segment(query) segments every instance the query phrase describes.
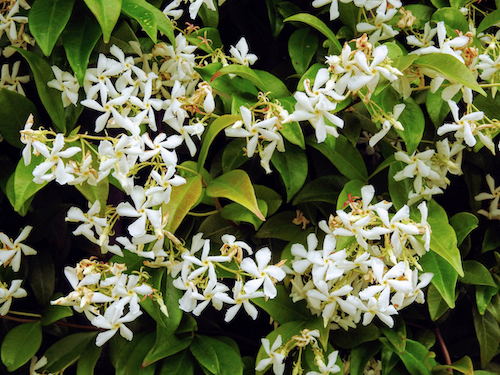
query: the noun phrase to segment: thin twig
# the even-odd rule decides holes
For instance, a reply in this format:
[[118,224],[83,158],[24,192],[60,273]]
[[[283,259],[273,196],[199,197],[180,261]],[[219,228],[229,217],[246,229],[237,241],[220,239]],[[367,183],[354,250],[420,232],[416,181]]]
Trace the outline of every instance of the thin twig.
[[[439,343],[444,356],[446,365],[452,366],[450,365],[452,364],[451,359],[448,350],[441,334],[438,326],[435,326],[434,331],[436,335],[437,339]],[[453,373],[453,372],[452,368],[448,368],[449,373]]]

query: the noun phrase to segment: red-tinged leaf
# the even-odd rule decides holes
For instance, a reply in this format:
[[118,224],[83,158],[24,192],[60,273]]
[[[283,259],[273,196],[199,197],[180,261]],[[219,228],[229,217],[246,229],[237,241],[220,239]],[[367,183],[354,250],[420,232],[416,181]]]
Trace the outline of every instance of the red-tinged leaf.
[[210,197],[215,198],[226,198],[240,204],[248,209],[256,215],[260,220],[265,221],[265,217],[259,210],[253,186],[248,175],[245,171],[236,169],[224,174],[210,182],[206,190],[206,194]]
[[162,211],[165,215],[168,211],[169,217],[166,229],[173,233],[179,226],[184,218],[191,208],[195,205],[202,193],[202,186],[201,177],[197,176],[186,178],[187,183],[183,185],[173,188],[170,202],[162,205]]

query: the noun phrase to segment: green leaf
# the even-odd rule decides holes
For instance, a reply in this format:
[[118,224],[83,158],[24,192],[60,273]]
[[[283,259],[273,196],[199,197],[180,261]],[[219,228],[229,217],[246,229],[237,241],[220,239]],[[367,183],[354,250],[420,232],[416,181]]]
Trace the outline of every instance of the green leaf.
[[427,294],[426,298],[428,306],[429,313],[432,321],[435,321],[441,317],[447,310],[448,312],[449,307],[447,303],[443,298],[441,294],[436,287],[432,284],[430,284],[427,290]]
[[[259,219],[256,215],[241,205],[237,203],[230,203],[222,208],[221,214],[224,219],[229,220],[236,222],[244,221],[252,224],[256,230],[262,225],[263,221]],[[257,199],[258,209],[266,218],[268,209],[267,204],[264,200]]]
[[39,97],[52,120],[55,130],[64,133],[66,132],[66,126],[65,113],[62,102],[61,96],[61,92],[55,89],[48,87],[47,83],[55,78],[51,68],[48,62],[44,58],[26,50],[15,47],[12,47],[15,49],[24,57],[29,64],[34,77]]
[[51,324],[66,317],[73,316],[73,310],[69,306],[65,306],[51,305],[49,302],[42,311],[42,315],[41,320],[42,325],[46,326]]
[[[243,375],[243,363],[236,343],[227,337],[222,337],[218,338],[200,335],[197,335],[193,341],[193,343],[190,347],[191,352],[202,366],[204,370],[208,370],[211,374],[230,375]],[[199,345],[194,347],[193,351],[193,345],[196,341]],[[218,365],[218,369],[216,372],[216,366],[214,369],[214,365]],[[215,357],[211,356],[215,353]],[[206,363],[209,367],[205,367]]]
[[0,103],[3,103],[0,107],[0,117],[3,121],[0,121],[0,133],[4,139],[6,141],[11,145],[18,148],[23,148],[24,144],[20,140],[20,135],[19,131],[24,129],[27,120],[30,114],[33,114],[35,121],[39,118],[38,112],[36,106],[28,99],[24,96],[14,91],[4,89],[0,89]]
[[181,339],[174,335],[169,333],[160,325],[157,326],[156,340],[153,347],[151,348],[149,350],[143,360],[142,366],[147,366],[157,361],[175,354],[185,349],[190,345],[192,341],[192,337],[185,337]]
[[79,359],[77,365],[77,371],[76,375],[93,375],[95,367],[101,355],[103,347],[97,347],[94,342],[90,341],[87,345],[85,349]]
[[263,200],[267,203],[268,209],[267,215],[273,215],[279,208],[283,202],[281,196],[273,190],[265,186],[261,185],[254,185],[254,188],[257,199]]
[[24,159],[21,159],[18,164],[14,173],[10,177],[7,183],[7,196],[15,211],[20,212],[23,207],[24,203],[28,201],[35,193],[44,187],[48,183],[37,184],[33,181],[33,177],[32,173],[36,166],[42,163],[45,159],[42,155],[38,156],[32,156],[31,164],[27,166],[24,165]]
[[434,275],[431,282],[437,289],[450,308],[454,308],[455,304],[455,289],[458,276],[456,270],[444,259],[432,251],[430,251],[418,260],[425,272],[432,272]]
[[457,29],[465,33],[469,30],[468,26],[468,22],[464,15],[457,9],[449,7],[444,7],[439,9],[432,15],[431,19],[437,22],[440,21],[444,21],[446,25],[453,29]]
[[[396,349],[395,352],[401,359],[404,365],[411,375],[427,375],[431,374],[431,368],[429,361],[433,358],[429,358],[429,350],[419,343],[419,342],[407,339],[406,349],[403,353],[399,353]],[[378,338],[384,345],[389,347],[394,350],[392,346],[386,338]]]
[[102,208],[106,207],[106,203],[108,198],[109,192],[109,183],[108,179],[105,179],[101,181],[95,186],[89,185],[86,181],[79,185],[74,185],[79,192],[90,202],[94,202],[98,199]]
[[494,296],[498,294],[500,288],[497,286],[494,287],[477,285],[475,287],[476,294],[476,303],[479,313],[483,315],[490,305]]
[[[293,144],[298,146],[303,149],[305,149],[305,141],[303,132],[301,127],[298,122],[291,122],[283,125],[280,132],[286,140]],[[291,114],[294,110],[296,100],[292,97],[288,97],[284,98],[279,98],[278,100],[286,110]]]
[[202,366],[213,374],[220,374],[220,367],[216,351],[212,345],[214,344],[209,337],[202,335],[196,335],[193,340],[189,348],[192,354],[201,366]]
[[[488,304],[487,309],[493,316],[497,322],[500,322],[500,296],[499,294],[495,294],[491,299],[490,303]],[[481,315],[483,315],[485,311],[479,311]]]
[[163,214],[169,213],[169,217],[166,229],[171,232],[174,233],[179,226],[190,209],[195,205],[202,193],[202,185],[201,178],[198,176],[186,178],[186,184],[178,186],[172,188],[172,197],[169,203],[165,204],[162,204],[162,210]]
[[223,173],[227,173],[229,171],[237,168],[244,164],[249,159],[243,149],[246,145],[246,139],[234,139],[227,144],[223,151],[222,158],[222,167]]
[[210,124],[203,137],[202,146],[198,156],[198,171],[204,166],[207,155],[211,145],[215,138],[222,130],[231,125],[235,123],[236,121],[241,120],[241,116],[225,115],[218,118]]
[[194,375],[194,359],[190,354],[189,350],[185,350],[163,360],[163,363],[158,375]]
[[91,53],[102,34],[101,28],[95,18],[87,14],[76,14],[76,12],[62,34],[63,45],[65,50],[68,61],[76,76],[80,86],[83,86],[84,79]]
[[426,99],[425,103],[428,115],[431,120],[436,128],[441,126],[443,123],[450,110],[448,103],[441,98],[442,91],[444,90],[444,87],[437,90],[434,94],[429,90],[426,95]]
[[285,19],[284,22],[301,22],[305,23],[314,28],[320,32],[327,37],[330,42],[330,47],[329,54],[335,54],[340,55],[342,50],[342,46],[335,35],[327,25],[322,21],[316,17],[310,14],[306,13],[299,13]]
[[361,188],[366,185],[365,182],[358,180],[352,180],[345,184],[341,192],[338,197],[336,204],[337,210],[346,208],[346,204],[349,200],[349,194],[351,197],[351,199],[355,197],[361,198]]
[[311,181],[304,185],[302,189],[298,192],[293,201],[293,205],[295,206],[302,203],[315,202],[324,202],[334,204],[336,204],[339,192],[341,191],[348,181],[345,177],[336,175],[328,175],[326,176],[322,176]]
[[300,226],[293,224],[292,221],[296,216],[296,211],[285,211],[277,214],[269,218],[260,228],[256,235],[257,238],[276,238],[281,239],[286,241],[290,241],[294,239],[297,235],[300,235],[303,231]]
[[365,326],[359,324],[355,329],[349,329],[349,331],[345,331],[342,329],[336,330],[331,336],[331,341],[333,346],[345,349],[351,349],[356,347],[363,343],[367,342],[371,342],[378,339],[381,334],[380,330],[373,324]]
[[286,144],[286,152],[274,152],[271,158],[271,161],[279,173],[284,183],[287,196],[287,202],[289,202],[298,191],[302,188],[304,183],[306,180],[308,172],[308,162],[306,154],[300,147],[290,144]]
[[407,337],[406,336],[406,326],[403,319],[397,318],[395,326],[391,328],[385,325],[386,324],[381,324],[379,328],[399,354],[403,354],[405,351]]
[[429,54],[431,55],[419,56],[414,62],[415,65],[430,69],[435,71],[452,82],[457,82],[478,92],[485,96],[487,95],[482,88],[478,85],[477,81],[469,69],[457,59],[449,55],[443,54]]
[[482,285],[494,287],[498,287],[488,269],[484,265],[477,261],[473,260],[467,260],[462,263],[465,275],[461,279],[460,277],[460,282],[467,284],[478,285]]
[[493,11],[486,16],[481,22],[478,27],[476,32],[479,33],[484,31],[490,27],[496,24],[500,18],[500,9],[496,9],[498,10]]
[[157,34],[158,30],[156,24],[156,18],[154,14],[142,5],[147,2],[144,0],[122,0],[122,7],[121,11],[127,16],[136,20],[151,39],[155,44],[157,41]]
[[[186,34],[186,38],[191,44],[196,45],[202,50],[208,53],[218,48],[222,48],[222,43],[219,32],[216,28],[206,27],[195,31],[187,35]],[[209,40],[210,47],[205,43],[202,42],[205,40]]]
[[483,241],[482,246],[482,253],[488,252],[489,251],[494,250],[500,247],[500,237],[496,226],[492,227],[490,227],[486,230]]
[[88,344],[92,342],[97,333],[98,332],[86,332],[82,333],[76,333],[65,337],[54,344],[45,352],[44,356],[47,357],[47,364],[45,369],[51,372],[55,372],[63,370],[68,367],[79,359]]
[[464,241],[468,234],[478,227],[479,220],[476,216],[470,213],[466,212],[461,212],[456,214],[450,218],[450,224],[455,230],[457,238],[457,244],[458,246]]
[[370,342],[358,346],[351,350],[350,355],[350,375],[362,375],[364,371],[365,367],[368,362],[381,348],[381,344],[377,342]]
[[[218,27],[219,19],[219,15],[217,10],[215,11],[208,9],[208,7],[204,2],[198,12],[198,14],[202,20],[203,25],[206,26],[216,28]],[[215,5],[216,7],[217,9],[217,5]],[[217,2],[214,3],[217,4]]]
[[46,56],[50,55],[61,33],[70,19],[71,14],[75,0],[38,0],[32,4],[29,14],[29,28],[38,45]]
[[137,337],[132,342],[125,344],[131,347],[130,351],[123,350],[118,359],[116,370],[116,375],[153,375],[155,372],[156,364],[145,364],[143,361],[146,355],[153,345],[155,341],[155,335],[153,331],[141,337]]
[[473,375],[477,373],[474,370],[473,364],[471,358],[467,356],[464,356],[464,357],[450,365],[442,365],[436,366],[433,368],[433,372],[444,370],[452,369],[468,375]]
[[463,7],[468,3],[472,1],[468,0],[450,0],[450,5],[454,8],[459,10]]
[[37,301],[42,306],[49,302],[50,299],[54,292],[55,282],[55,273],[53,260],[48,252],[38,252],[35,257],[30,260],[29,277],[30,285],[35,295]]
[[155,19],[157,29],[167,36],[173,47],[176,45],[175,40],[174,29],[172,23],[164,13],[157,7],[144,0],[140,0],[139,3],[141,7],[152,13]]
[[479,314],[478,310],[473,307],[473,317],[474,325],[480,349],[480,353],[481,367],[484,368],[496,354],[500,340],[500,328],[492,314],[487,310],[484,315]]
[[40,322],[23,323],[15,327],[9,331],[3,340],[0,350],[2,363],[7,367],[8,371],[14,371],[29,361],[37,352],[42,342],[42,327]]
[[463,277],[464,273],[462,267],[460,253],[457,247],[456,235],[453,228],[448,222],[448,218],[446,212],[435,200],[428,201],[428,213],[429,211],[428,222],[431,227],[432,231],[430,247],[432,251],[433,251],[439,255],[451,264],[458,274]]
[[121,11],[122,5],[122,0],[84,0],[87,5],[96,18],[100,25],[102,30],[103,35],[103,39],[105,43],[109,43],[112,32],[115,26],[118,21]]
[[398,161],[391,164],[390,163],[388,179],[389,191],[392,203],[397,210],[401,209],[407,203],[409,194],[413,189],[413,182],[409,179],[404,179],[398,182],[394,180],[394,175],[400,171],[403,170],[406,165],[405,163]]
[[265,221],[265,218],[260,211],[258,207],[257,202],[252,184],[248,175],[245,171],[236,169],[222,175],[211,181],[206,189],[206,193],[209,197],[216,198],[226,198],[240,204],[248,209],[257,216],[260,220]]
[[264,297],[252,299],[252,302],[256,305],[260,307],[270,315],[278,324],[282,325],[286,323],[294,321],[307,320],[311,318],[311,313],[303,303],[294,303],[289,296],[289,291],[284,285],[276,285],[277,292],[277,296],[273,299],[266,300]]
[[357,179],[363,181],[367,181],[368,175],[364,161],[360,153],[345,137],[340,134],[338,138],[328,135],[323,143],[317,143],[315,137],[311,136],[307,138],[306,143],[321,152],[344,176],[351,180]]
[[293,67],[298,74],[302,75],[307,69],[312,59],[315,54],[319,44],[319,42],[315,32],[308,28],[302,28],[295,31],[290,37],[288,44],[288,49]]

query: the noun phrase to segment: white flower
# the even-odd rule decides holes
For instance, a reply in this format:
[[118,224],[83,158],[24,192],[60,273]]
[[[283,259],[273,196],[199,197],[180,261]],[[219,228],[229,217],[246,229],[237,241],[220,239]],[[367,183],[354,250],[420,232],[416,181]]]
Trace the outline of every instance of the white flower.
[[229,51],[238,62],[240,64],[246,66],[252,65],[256,62],[258,58],[255,54],[249,53],[249,48],[246,40],[243,36],[234,47],[232,45]]
[[476,144],[476,140],[473,134],[476,127],[476,122],[484,118],[484,113],[481,111],[473,112],[465,115],[459,118],[459,109],[457,104],[453,100],[449,100],[448,103],[452,112],[455,123],[451,124],[445,124],[438,128],[437,133],[438,135],[442,135],[451,132],[455,132],[455,137],[457,138],[464,139],[466,144],[470,147],[472,147]]
[[331,3],[329,11],[330,19],[330,20],[334,20],[338,18],[340,15],[338,8],[338,1],[336,0],[315,0],[311,3],[313,7],[318,8],[328,4],[329,3]]
[[387,134],[392,127],[393,127],[399,130],[404,130],[402,124],[398,121],[397,121],[399,117],[405,108],[405,103],[394,105],[393,112],[388,114],[390,116],[382,123],[381,130],[371,137],[369,141],[369,146],[373,147]]
[[259,361],[255,369],[258,371],[262,371],[272,364],[275,375],[283,375],[285,368],[284,360],[286,356],[278,351],[282,344],[282,340],[281,335],[278,335],[275,341],[271,347],[268,339],[262,338],[262,345],[266,353],[270,357]]
[[495,182],[492,176],[489,173],[486,177],[486,181],[490,190],[490,193],[480,193],[473,198],[477,201],[487,200],[491,199],[488,211],[482,209],[477,212],[491,219],[500,219],[499,201],[500,197],[500,186],[495,188]]
[[118,205],[116,209],[117,215],[123,216],[137,218],[127,229],[132,237],[139,237],[143,236],[146,232],[147,218],[147,208],[151,207],[151,204],[149,200],[147,200],[143,186],[135,186],[130,194],[132,199],[134,203],[135,208],[128,202],[123,202]]
[[17,279],[12,281],[11,285],[8,290],[4,287],[0,288],[0,304],[2,305],[0,308],[0,315],[3,316],[7,314],[9,310],[12,303],[13,298],[24,298],[27,294],[26,290],[20,287],[23,280]]
[[89,209],[86,214],[79,208],[75,206],[71,207],[68,211],[65,221],[76,222],[83,222],[83,224],[79,225],[73,232],[74,235],[82,235],[82,234],[94,243],[97,243],[93,230],[91,230],[95,228],[96,233],[100,236],[103,232],[103,228],[108,225],[106,219],[98,216],[101,210],[101,206],[99,200],[96,200],[92,205],[88,201]]
[[26,226],[19,235],[14,241],[1,231],[0,234],[0,240],[3,245],[0,251],[0,264],[3,264],[5,266],[10,265],[14,272],[18,272],[20,268],[21,260],[21,254],[22,252],[25,256],[30,255],[34,255],[38,252],[29,246],[22,243],[29,235],[33,227],[29,226]]
[[233,290],[233,298],[226,296],[222,301],[230,304],[234,304],[234,306],[230,307],[226,312],[224,320],[229,323],[235,316],[242,306],[243,306],[248,315],[254,320],[258,317],[258,310],[253,306],[249,300],[253,298],[259,298],[264,297],[264,292],[259,291],[252,293],[242,293],[243,286],[241,281],[236,281]]
[[318,367],[320,371],[321,372],[311,371],[307,372],[306,375],[326,375],[333,374],[337,373],[341,371],[340,367],[336,364],[337,359],[338,355],[338,351],[334,351],[328,355],[328,365],[327,365],[322,361],[319,362]]
[[189,7],[189,12],[190,18],[194,20],[196,17],[199,10],[203,4],[206,4],[207,8],[213,11],[217,11],[214,4],[214,0],[189,0],[191,1],[191,3]]
[[63,71],[55,65],[51,67],[55,77],[55,79],[51,81],[47,82],[47,86],[51,87],[60,91],[62,91],[61,96],[64,108],[72,104],[76,106],[78,101],[78,93],[80,86],[79,86],[77,78],[68,72]]
[[[21,83],[25,83],[29,82],[29,75],[23,76],[17,76],[19,69],[20,65],[20,61],[18,61],[13,64],[12,69],[12,75],[9,71],[9,64],[4,64],[2,65],[0,81],[0,88],[6,88],[7,90],[14,91],[24,96],[26,95],[22,87]],[[1,36],[1,30],[0,33]]]

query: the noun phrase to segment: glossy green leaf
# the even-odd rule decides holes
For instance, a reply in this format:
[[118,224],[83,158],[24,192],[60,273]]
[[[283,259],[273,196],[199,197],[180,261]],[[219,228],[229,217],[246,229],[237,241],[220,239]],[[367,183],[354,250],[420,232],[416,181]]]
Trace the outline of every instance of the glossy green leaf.
[[447,310],[448,312],[449,307],[447,303],[443,298],[441,294],[433,284],[429,284],[427,291],[426,300],[428,307],[429,313],[432,321],[435,321],[441,317]]
[[450,224],[455,230],[457,238],[457,244],[458,246],[464,241],[468,234],[478,227],[479,220],[476,216],[470,213],[466,212],[461,212],[457,214],[450,218]]
[[496,226],[492,227],[489,227],[486,231],[483,239],[482,248],[482,253],[488,252],[489,251],[494,250],[500,247],[500,237]]
[[[66,317],[73,316],[73,310],[70,306],[65,306],[51,305],[49,302],[42,311],[42,315],[41,320],[42,325],[46,326],[51,324]],[[52,298],[53,301],[57,298]]]
[[428,54],[430,55],[421,56],[413,62],[415,65],[430,69],[435,71],[452,82],[457,82],[478,92],[485,96],[487,95],[482,88],[478,85],[477,81],[469,69],[457,59],[449,55],[443,54]]
[[[201,19],[204,26],[206,26],[216,28],[218,27],[219,20],[219,16],[218,11],[214,11],[208,8],[208,7],[204,2],[198,12],[198,15]],[[217,10],[217,2],[214,3],[216,8]]]
[[444,370],[452,369],[464,374],[471,375],[475,374],[473,364],[471,358],[467,356],[464,356],[464,357],[450,365],[440,365],[436,366],[433,368],[433,372]]
[[306,180],[308,172],[308,160],[305,151],[299,147],[288,143],[286,146],[287,151],[283,153],[275,151],[270,160],[279,173],[285,186],[287,198],[288,203],[293,197],[303,186]]
[[160,370],[158,375],[194,375],[194,359],[188,349],[171,356],[164,359]]
[[104,43],[108,43],[110,40],[111,34],[115,26],[118,21],[121,11],[122,5],[122,0],[84,0],[87,5],[96,18],[100,25],[102,30]]
[[32,289],[39,304],[43,306],[48,303],[54,292],[55,282],[55,276],[54,263],[49,253],[47,252],[39,252],[35,258],[30,259],[29,278],[29,282]]
[[494,25],[498,23],[498,21],[500,18],[500,9],[497,9],[488,14],[481,22],[478,27],[476,31],[478,33],[485,31],[485,30]]
[[297,73],[302,75],[307,69],[312,59],[315,54],[319,44],[319,41],[315,32],[308,28],[302,28],[295,31],[290,37],[288,44],[288,49],[291,59],[293,67]]
[[261,185],[254,185],[254,188],[257,199],[264,200],[267,204],[268,210],[267,215],[272,215],[279,209],[283,202],[281,196],[273,190],[265,186]]
[[222,175],[211,181],[206,190],[207,196],[214,198],[226,198],[240,204],[248,209],[264,222],[265,218],[258,208],[257,202],[252,184],[248,175],[245,171],[236,169]]
[[[492,297],[490,302],[487,307],[487,310],[492,314],[496,321],[500,323],[500,295],[498,294],[497,294]],[[484,311],[480,312],[479,310],[480,314],[484,314]]]
[[468,3],[471,1],[469,0],[450,0],[450,3],[451,7],[452,7],[459,10],[463,7]]
[[159,325],[157,328],[156,340],[153,347],[149,349],[146,356],[144,357],[142,365],[147,366],[157,361],[175,354],[187,348],[191,344],[192,338],[190,337],[185,337],[181,339],[174,335],[167,332]]
[[24,129],[27,120],[30,114],[33,114],[35,121],[39,118],[38,111],[35,105],[28,99],[24,96],[16,92],[2,88],[0,91],[0,103],[3,103],[0,107],[0,117],[2,120],[0,123],[0,133],[2,136],[9,144],[18,148],[23,148],[24,144],[20,140],[20,135],[19,131]]
[[461,279],[460,277],[460,282],[467,284],[478,285],[483,285],[487,286],[496,287],[497,286],[491,274],[487,268],[481,263],[477,261],[473,260],[467,260],[462,263],[465,275]]
[[[228,337],[221,336],[216,338],[215,337],[203,336],[199,335],[195,337],[204,341],[204,347],[210,347],[214,350],[219,366],[220,371],[215,374],[223,375],[243,375],[243,364],[237,344]],[[192,350],[193,355],[198,359],[197,354],[196,356]],[[202,364],[204,370],[207,368]]]
[[[237,203],[230,203],[222,208],[221,214],[224,219],[229,220],[235,222],[241,222],[239,221],[247,222],[252,224],[256,230],[262,225],[263,221],[259,219],[256,215],[241,205]],[[257,203],[259,210],[265,218],[267,215],[268,207],[266,202],[263,200],[257,199]]]
[[296,225],[292,223],[293,220],[297,215],[295,211],[285,211],[277,214],[269,218],[260,228],[256,235],[257,238],[276,238],[281,239],[287,241],[291,241],[295,237],[303,232],[301,226]]
[[78,360],[88,344],[92,342],[97,334],[97,332],[83,332],[81,333],[76,333],[65,337],[53,344],[43,355],[47,357],[47,366],[44,368],[51,372],[56,372],[66,368]]
[[301,22],[305,23],[314,28],[320,32],[327,37],[331,44],[329,53],[332,54],[332,53],[340,55],[342,50],[342,46],[335,35],[327,25],[322,21],[316,17],[310,14],[304,13],[299,13],[285,19],[284,22]]
[[366,365],[371,358],[380,351],[381,344],[377,342],[368,342],[360,345],[351,350],[350,355],[350,368],[349,375],[362,375],[365,369]]
[[94,370],[97,363],[101,355],[103,347],[97,347],[93,341],[92,341],[87,344],[85,349],[77,362],[77,366],[76,375],[94,375]]
[[368,175],[365,164],[361,155],[359,152],[344,136],[340,135],[337,139],[329,134],[323,143],[317,143],[316,139],[313,135],[307,138],[306,143],[321,152],[339,171],[342,174],[350,180],[357,179],[363,181],[367,181]]
[[95,18],[87,14],[74,14],[69,23],[62,34],[63,45],[65,50],[68,61],[76,76],[80,85],[82,87],[89,60],[91,53],[102,34],[101,28]]
[[144,0],[122,0],[122,7],[121,11],[127,16],[136,20],[151,39],[155,44],[157,41],[157,32],[156,19],[153,13],[143,6],[146,1]]
[[152,375],[155,373],[156,363],[144,363],[146,356],[155,343],[155,332],[151,332],[141,337],[137,337],[131,342],[129,342],[125,345],[131,347],[131,349],[126,351],[122,351],[119,356],[116,369],[116,375]]
[[379,328],[383,334],[389,341],[399,354],[403,354],[405,350],[407,337],[406,334],[406,326],[403,320],[396,318],[396,323],[394,327],[389,327],[384,324],[380,324]]
[[[498,295],[499,290],[500,288],[497,286],[494,287],[481,285],[476,285],[475,287],[476,305],[478,309],[479,313],[483,315],[490,305],[494,296]],[[496,315],[495,318],[496,320]]]
[[454,308],[455,304],[455,289],[458,276],[456,270],[444,259],[432,251],[430,251],[418,260],[425,272],[432,272],[434,275],[431,282],[437,289],[450,308]]
[[492,314],[487,310],[484,315],[479,314],[478,310],[473,307],[473,318],[476,335],[479,342],[481,367],[484,368],[496,354],[500,340],[500,328]]
[[166,229],[173,233],[179,226],[189,211],[198,200],[202,193],[202,185],[201,178],[198,176],[186,178],[186,184],[178,186],[172,188],[172,197],[169,203],[165,204],[162,204],[162,210],[163,214],[169,213],[169,217]]
[[[406,349],[403,353],[399,353],[396,349],[395,352],[401,359],[406,368],[410,374],[415,375],[430,375],[432,366],[430,362],[435,363],[429,356],[429,351],[421,344],[419,342],[407,339]],[[384,338],[378,339],[386,346],[393,348],[388,339]]]
[[59,132],[66,133],[66,127],[65,112],[64,110],[61,97],[61,92],[55,89],[48,87],[47,83],[55,78],[50,65],[44,58],[26,50],[15,47],[13,47],[24,57],[29,64],[34,77],[39,97],[52,120],[55,130]]
[[361,188],[366,185],[363,181],[357,180],[352,180],[347,183],[344,186],[338,197],[336,204],[336,209],[343,209],[346,207],[346,203],[351,199],[361,198]]
[[213,346],[214,342],[210,340],[212,338],[202,335],[196,335],[193,340],[189,348],[192,354],[198,362],[203,367],[213,374],[219,374],[221,370],[220,367],[218,357],[215,349]]
[[446,212],[435,200],[432,200],[427,203],[429,213],[428,220],[432,230],[431,241],[430,246],[431,250],[438,254],[452,265],[459,275],[463,277],[464,273],[462,267],[460,253],[457,247],[456,235],[454,229],[448,222],[448,218]]
[[337,330],[331,335],[331,339],[332,345],[339,348],[346,349],[352,349],[364,343],[371,342],[378,339],[381,335],[380,330],[373,324],[366,326],[360,324],[354,329],[349,329],[349,331],[345,331],[342,329]]
[[211,145],[217,135],[224,129],[229,126],[233,124],[238,120],[241,120],[241,116],[225,115],[218,118],[210,124],[204,135],[202,145],[198,157],[198,171],[204,166],[207,155]]
[[37,44],[46,56],[50,55],[61,33],[70,19],[71,14],[75,0],[38,0],[32,4],[29,14],[29,29],[35,39]]
[[23,207],[24,203],[28,201],[35,193],[44,187],[48,183],[38,184],[32,181],[33,177],[32,173],[36,166],[44,161],[45,157],[41,156],[32,156],[31,164],[27,166],[24,165],[24,159],[21,159],[18,164],[14,173],[10,177],[7,183],[7,196],[15,211],[19,212]]
[[149,2],[144,0],[134,0],[142,7],[153,14],[155,21],[157,29],[167,36],[171,44],[175,47],[175,41],[174,28],[171,21],[168,18],[160,9]]
[[437,22],[440,21],[444,21],[446,25],[452,28],[452,29],[456,29],[465,33],[469,30],[468,26],[468,22],[464,15],[457,9],[449,7],[444,7],[439,9],[433,14],[431,19]]
[[234,139],[227,144],[223,151],[222,158],[222,167],[223,173],[227,173],[229,171],[237,168],[244,164],[249,159],[243,149],[247,144],[245,139]]
[[324,202],[334,204],[338,203],[337,202],[338,195],[348,181],[345,177],[336,175],[329,175],[325,176],[322,176],[311,181],[304,185],[302,189],[298,192],[293,201],[293,205],[295,206],[301,203],[314,202]]
[[265,311],[277,322],[281,325],[290,322],[294,321],[307,320],[311,318],[311,313],[303,303],[294,303],[289,296],[289,291],[284,285],[276,285],[277,295],[274,299],[265,299],[264,297],[252,299],[252,302],[256,305],[260,307]]
[[15,327],[9,331],[3,340],[0,350],[2,363],[7,367],[8,371],[14,371],[29,361],[37,352],[42,342],[42,326],[40,322],[23,323]]

